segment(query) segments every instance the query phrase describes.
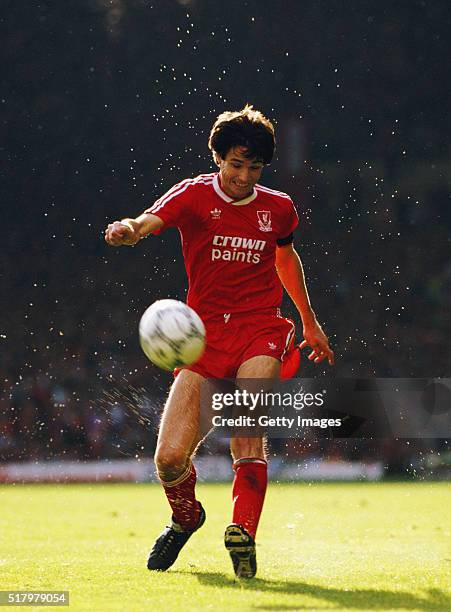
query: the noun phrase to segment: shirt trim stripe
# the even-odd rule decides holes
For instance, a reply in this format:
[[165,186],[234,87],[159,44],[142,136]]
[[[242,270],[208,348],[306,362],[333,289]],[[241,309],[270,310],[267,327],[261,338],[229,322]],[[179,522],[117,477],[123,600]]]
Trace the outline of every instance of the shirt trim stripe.
[[186,184],[195,184],[201,182],[205,180],[210,180],[210,176],[212,181],[212,175],[200,175],[198,177],[185,179],[172,187],[158,199],[155,202],[155,204],[175,191],[181,187]]
[[163,207],[175,197],[179,195],[185,191],[189,187],[195,184],[199,184],[211,185],[212,180],[208,179],[202,180],[196,180],[196,183],[193,182],[193,179],[188,179],[189,182],[184,181],[178,184],[170,190],[160,198],[149,208],[145,212],[153,214],[155,213]]
[[291,200],[291,197],[287,194],[286,193],[271,189],[258,184],[254,187],[256,187],[256,189],[264,192],[267,193],[280,196]]

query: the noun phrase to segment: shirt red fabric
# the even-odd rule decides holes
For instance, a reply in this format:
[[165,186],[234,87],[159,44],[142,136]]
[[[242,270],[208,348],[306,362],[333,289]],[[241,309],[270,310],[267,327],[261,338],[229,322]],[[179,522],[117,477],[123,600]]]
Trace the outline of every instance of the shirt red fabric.
[[161,218],[167,227],[178,227],[181,237],[182,247],[189,284],[187,303],[203,318],[227,314],[236,314],[276,310],[281,304],[283,289],[275,268],[275,254],[277,241],[290,235],[298,224],[298,218],[293,202],[287,194],[257,184],[249,198],[236,202],[222,191],[217,173],[211,173],[184,180],[174,186],[145,211]]

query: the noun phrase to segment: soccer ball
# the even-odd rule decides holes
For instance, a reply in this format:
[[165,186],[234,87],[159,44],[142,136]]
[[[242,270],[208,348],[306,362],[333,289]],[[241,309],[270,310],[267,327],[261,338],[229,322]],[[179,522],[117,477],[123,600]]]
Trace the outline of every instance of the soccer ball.
[[205,328],[201,319],[194,310],[182,302],[170,299],[155,301],[144,313],[139,324],[139,330],[140,344],[147,357],[156,365],[165,370],[170,371],[179,366],[192,364],[200,358],[205,348]]

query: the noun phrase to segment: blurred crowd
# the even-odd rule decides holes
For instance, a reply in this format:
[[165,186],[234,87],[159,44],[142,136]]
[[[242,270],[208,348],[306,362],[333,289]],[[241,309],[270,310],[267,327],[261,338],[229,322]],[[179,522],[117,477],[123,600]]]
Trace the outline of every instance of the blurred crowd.
[[[447,377],[449,373],[451,263],[450,259],[449,142],[445,129],[446,2],[417,2],[385,8],[364,1],[347,12],[339,2],[271,3],[237,3],[235,11],[213,15],[206,2],[134,3],[72,0],[60,6],[43,2],[26,12],[12,2],[4,39],[4,95],[2,99],[2,199],[8,211],[8,229],[3,243],[0,346],[0,461],[61,458],[86,459],[151,455],[154,449],[156,428],[171,377],[147,362],[137,342],[137,325],[143,310],[156,299],[167,297],[185,299],[186,283],[177,231],[146,239],[134,249],[110,249],[103,241],[103,231],[109,220],[137,214],[177,180],[214,169],[206,147],[208,129],[218,112],[252,102],[277,121],[278,157],[264,175],[263,184],[291,193],[301,218],[295,241],[303,261],[312,302],[337,354],[334,370],[303,361],[299,375],[310,377]],[[352,444],[334,442],[305,446],[277,441],[273,451],[291,456],[380,457],[400,471],[407,469],[432,442]],[[213,439],[206,452],[224,451]],[[288,300],[283,312],[297,319]]]

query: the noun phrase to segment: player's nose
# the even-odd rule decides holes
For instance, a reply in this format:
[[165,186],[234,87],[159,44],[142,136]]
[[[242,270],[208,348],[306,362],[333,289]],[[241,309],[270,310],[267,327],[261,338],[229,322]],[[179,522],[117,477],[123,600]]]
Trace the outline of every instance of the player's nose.
[[238,178],[241,183],[246,184],[249,182],[249,178],[250,178],[249,174],[249,170],[246,168],[241,168],[238,174]]

